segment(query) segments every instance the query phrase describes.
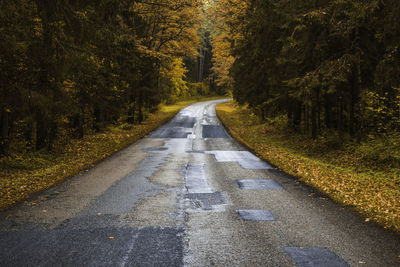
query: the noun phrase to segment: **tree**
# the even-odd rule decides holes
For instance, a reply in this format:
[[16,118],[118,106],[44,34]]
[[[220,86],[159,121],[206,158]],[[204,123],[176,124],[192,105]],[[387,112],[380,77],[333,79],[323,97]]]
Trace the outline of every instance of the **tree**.
[[0,69],[2,73],[0,88],[0,155],[8,154],[10,142],[22,150],[25,142],[27,149],[36,150],[46,149],[51,150],[58,144],[66,143],[69,138],[82,138],[87,132],[100,131],[112,123],[123,121],[130,123],[139,123],[163,101],[171,101],[171,96],[182,97],[187,95],[186,78],[186,68],[183,64],[183,58],[197,58],[200,45],[198,33],[203,20],[202,0],[187,0],[173,1],[169,0],[155,1],[103,0],[99,1],[45,0],[18,0],[13,2],[1,0],[0,25]]

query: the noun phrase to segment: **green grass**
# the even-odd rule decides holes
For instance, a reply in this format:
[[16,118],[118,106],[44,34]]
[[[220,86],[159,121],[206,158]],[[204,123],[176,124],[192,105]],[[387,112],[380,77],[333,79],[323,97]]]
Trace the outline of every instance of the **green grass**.
[[280,127],[270,123],[262,123],[245,108],[239,108],[232,103],[225,103],[217,106],[217,114],[234,137],[255,151],[257,155],[277,166],[277,167],[311,185],[343,205],[352,206],[365,216],[366,221],[373,221],[393,230],[400,231],[400,171],[398,167],[400,159],[399,150],[396,146],[396,137],[391,140],[382,140],[376,139],[360,144],[348,144],[342,147],[336,141],[322,139],[314,141],[307,137],[285,131]]
[[188,105],[196,102],[217,99],[217,97],[204,97],[191,100],[182,101],[172,105],[162,105],[157,112],[149,115],[147,119],[138,125],[129,126],[125,124],[111,127],[100,133],[88,135],[79,140],[73,140],[66,144],[60,152],[54,153],[43,151],[31,153],[15,154],[10,157],[0,158],[0,210],[4,210],[35,193],[46,189],[58,184],[68,178],[75,175],[92,166],[99,161],[120,150],[130,144],[143,137],[172,118],[179,110]]

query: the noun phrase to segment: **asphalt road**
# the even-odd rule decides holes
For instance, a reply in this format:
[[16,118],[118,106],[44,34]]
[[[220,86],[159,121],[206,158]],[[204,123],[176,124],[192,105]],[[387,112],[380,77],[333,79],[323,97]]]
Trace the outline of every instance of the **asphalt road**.
[[148,136],[100,163],[95,167],[7,211],[0,214],[0,266],[249,266],[400,266],[400,237],[368,222],[352,211],[339,205],[260,160],[229,136],[216,117],[214,105],[220,101],[210,101],[192,105],[184,109],[171,121]]

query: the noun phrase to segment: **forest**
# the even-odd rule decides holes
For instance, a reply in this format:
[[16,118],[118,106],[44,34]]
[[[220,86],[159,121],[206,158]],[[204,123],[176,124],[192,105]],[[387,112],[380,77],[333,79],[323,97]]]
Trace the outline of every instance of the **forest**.
[[44,149],[50,150],[69,139],[78,139],[89,133],[101,131],[107,125],[119,123],[135,124],[141,122],[148,113],[157,110],[160,103],[170,103],[188,96],[230,92],[237,103],[248,107],[261,121],[282,124],[293,132],[308,135],[311,139],[328,138],[340,143],[349,140],[358,141],[379,136],[397,136],[400,125],[400,7],[396,0],[314,0],[306,1],[272,0],[261,1],[251,0],[159,0],[103,0],[99,1],[81,0],[2,0],[0,14],[0,80],[0,155],[8,155],[16,150],[36,151]]
[[212,39],[213,55],[212,68],[216,86],[229,89],[235,101],[217,107],[217,115],[235,138],[253,150],[257,155],[293,177],[317,189],[343,205],[353,207],[365,216],[365,222],[375,221],[387,228],[399,230],[400,214],[399,198],[400,180],[400,9],[399,1],[391,0],[239,0],[219,0],[212,3],[209,15],[214,24]]
[[217,114],[233,136],[254,150],[257,155],[289,174],[311,185],[340,203],[353,206],[367,217],[389,228],[399,230],[400,124],[400,4],[395,0],[99,0],[0,0],[0,210],[19,202],[30,195],[55,185],[68,178],[83,172],[95,164],[146,135],[173,117],[179,109],[198,100],[198,97],[227,95],[235,101],[217,107]]
[[213,40],[213,68],[217,85],[228,88],[233,92],[234,99],[241,105],[246,105],[263,121],[282,124],[288,129],[294,132],[307,135],[313,139],[328,138],[337,143],[348,141],[359,141],[380,136],[398,136],[400,127],[400,4],[394,0],[315,0],[303,1],[275,0],[255,1],[219,0],[214,2],[213,13],[216,30]]
[[196,95],[210,94],[209,87],[210,54],[208,29],[204,27],[204,3],[200,0],[157,0],[132,1],[128,0],[19,0],[13,1],[1,0],[0,19],[0,155],[9,155],[17,152],[46,150],[51,151],[72,139],[79,139],[88,134],[99,131],[111,124],[136,124],[142,122],[148,113],[155,111],[160,103],[172,103],[177,100]]

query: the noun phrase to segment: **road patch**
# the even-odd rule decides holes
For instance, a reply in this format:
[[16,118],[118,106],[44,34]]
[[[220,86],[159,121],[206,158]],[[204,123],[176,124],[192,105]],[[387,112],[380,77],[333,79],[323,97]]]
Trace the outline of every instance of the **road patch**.
[[284,189],[276,180],[272,179],[242,179],[236,181],[240,189],[247,190],[284,190]]
[[202,137],[205,138],[229,138],[229,137],[222,125],[202,125]]
[[327,248],[321,247],[286,247],[285,252],[291,256],[297,265],[297,266],[302,267],[320,266],[329,267],[347,267],[350,265]]
[[273,169],[273,167],[260,159],[251,153],[247,151],[221,151],[215,150],[217,151],[204,151],[204,153],[209,154],[213,154],[218,162],[238,162],[238,163],[242,168],[247,169]]
[[212,193],[212,189],[211,188],[208,184],[206,178],[204,170],[204,164],[202,163],[188,163],[185,172],[185,181],[186,187],[189,193]]
[[193,134],[193,129],[196,122],[196,118],[195,117],[185,116],[178,114],[175,118],[168,123],[163,126],[160,127],[151,134],[150,134],[149,138],[187,138],[188,136],[189,135]]
[[204,210],[213,210],[213,206],[221,205],[226,204],[226,200],[221,192],[216,192],[212,193],[192,193],[186,194],[185,198],[190,200],[190,205],[192,209],[198,209],[200,208]]
[[271,212],[268,210],[237,210],[237,212],[244,221],[274,221],[275,219]]
[[103,228],[79,229],[66,228],[43,231],[24,231],[0,232],[0,266],[79,266],[83,265],[100,266],[183,266],[183,237],[184,233],[182,229],[154,227],[134,228],[127,228],[105,227]]

